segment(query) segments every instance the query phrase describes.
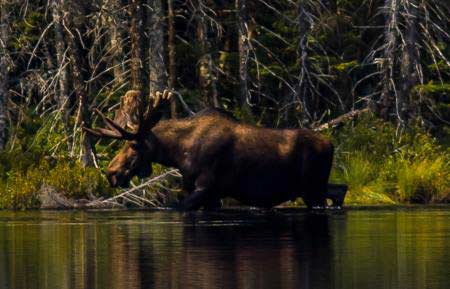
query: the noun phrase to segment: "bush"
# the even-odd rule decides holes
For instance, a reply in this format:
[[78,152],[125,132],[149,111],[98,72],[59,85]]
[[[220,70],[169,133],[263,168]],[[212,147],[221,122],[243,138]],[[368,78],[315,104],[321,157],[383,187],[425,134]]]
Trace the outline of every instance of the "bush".
[[354,123],[350,123],[346,125],[332,136],[336,145],[336,151],[332,182],[341,182],[349,185],[349,191],[346,203],[371,204],[400,202],[405,203],[427,203],[448,202],[450,198],[450,158],[449,149],[440,145],[434,137],[418,126],[414,126],[406,132],[399,134],[397,130],[392,124],[384,122],[371,116],[367,115]]
[[38,192],[43,185],[48,185],[70,198],[87,198],[92,195],[97,196],[111,196],[113,192],[105,178],[101,175],[100,170],[93,168],[83,168],[78,161],[67,159],[62,159],[58,160],[52,159],[48,160],[44,158],[37,159],[27,158],[32,156],[37,157],[41,154],[23,154],[21,158],[18,151],[2,155],[2,166],[0,166],[3,176],[0,182],[0,208],[16,209],[35,208],[40,206]]
[[397,199],[402,202],[420,203],[441,202],[448,201],[448,197],[450,192],[450,178],[448,160],[445,160],[444,157],[438,157],[435,159],[426,159],[414,161],[406,161],[400,164],[399,165],[399,170],[397,174]]

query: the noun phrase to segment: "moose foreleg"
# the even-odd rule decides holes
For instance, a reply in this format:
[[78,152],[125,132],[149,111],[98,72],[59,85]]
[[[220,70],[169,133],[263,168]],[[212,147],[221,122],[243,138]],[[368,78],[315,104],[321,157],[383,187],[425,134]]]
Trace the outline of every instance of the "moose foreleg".
[[192,210],[197,210],[203,205],[205,200],[206,200],[207,192],[208,191],[203,188],[201,189],[197,189],[185,198],[182,203],[182,208],[189,211]]
[[188,210],[197,210],[203,206],[207,209],[217,208],[221,206],[220,198],[216,198],[211,194],[215,193],[212,191],[213,177],[210,173],[204,173],[197,177],[194,188],[195,187],[194,191],[183,200],[182,205],[183,209]]

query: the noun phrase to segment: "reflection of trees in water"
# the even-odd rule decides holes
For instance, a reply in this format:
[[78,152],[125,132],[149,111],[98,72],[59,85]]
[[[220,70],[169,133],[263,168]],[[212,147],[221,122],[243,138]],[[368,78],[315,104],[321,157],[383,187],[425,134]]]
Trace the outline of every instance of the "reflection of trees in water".
[[[150,215],[165,224],[154,223],[132,224],[138,219],[136,215],[130,222],[122,221],[91,222],[84,217],[78,218],[76,223],[69,219],[61,224],[28,226],[0,227],[0,243],[5,247],[3,251],[16,253],[0,257],[0,288],[80,288],[184,288],[271,288],[279,284],[281,288],[298,288],[298,284],[305,284],[307,288],[314,284],[311,267],[316,267],[318,263],[326,269],[327,249],[322,254],[316,250],[328,247],[327,220],[310,216],[295,218],[274,215],[266,218],[261,216],[251,217],[242,224],[233,227],[231,222],[226,220],[224,224],[217,224],[224,216],[214,216],[209,220],[193,220],[189,217],[182,218],[176,214]],[[4,239],[10,235],[14,239]],[[149,218],[144,213],[142,218]],[[323,280],[330,279],[325,275]]]
[[[450,232],[448,217],[413,214],[401,212],[382,215],[376,213],[352,212],[338,216],[298,214],[263,214],[196,214],[183,216],[172,213],[129,213],[106,214],[106,220],[82,213],[33,213],[29,221],[13,225],[6,225],[0,220],[0,288],[87,288],[172,288],[177,289],[208,288],[354,288],[395,287],[416,288],[445,282],[449,266],[441,266],[450,260],[449,237],[444,232]],[[49,218],[57,218],[58,223],[46,221]]]

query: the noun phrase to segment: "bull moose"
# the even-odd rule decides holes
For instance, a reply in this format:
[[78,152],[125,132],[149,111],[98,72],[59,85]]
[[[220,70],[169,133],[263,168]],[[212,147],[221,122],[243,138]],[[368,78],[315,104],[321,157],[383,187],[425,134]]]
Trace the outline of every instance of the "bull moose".
[[171,99],[172,93],[167,90],[163,92],[156,92],[150,99],[147,110],[143,113],[135,130],[129,131],[96,109],[96,112],[109,128],[83,128],[89,133],[98,137],[112,138],[127,141],[108,166],[107,175],[110,185],[114,187],[126,187],[133,176],[146,177],[152,174],[152,162],[179,169],[183,177],[183,187],[188,193],[181,205],[186,210],[209,209],[221,207],[221,198],[231,197],[247,205],[268,208],[301,197],[309,208],[326,206],[326,198],[332,199],[335,205],[342,205],[346,187],[342,185],[327,185],[333,160],[333,146],[330,141],[319,134],[307,129],[273,129],[257,127],[241,123],[227,113],[217,109],[206,109],[193,116],[181,119],[160,120],[162,115],[160,108]]

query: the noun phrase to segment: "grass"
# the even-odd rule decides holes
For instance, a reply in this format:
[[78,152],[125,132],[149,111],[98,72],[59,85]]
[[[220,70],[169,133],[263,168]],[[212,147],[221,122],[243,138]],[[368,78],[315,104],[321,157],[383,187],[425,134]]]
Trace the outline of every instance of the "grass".
[[337,145],[334,168],[331,178],[333,182],[349,184],[349,190],[346,200],[346,204],[381,204],[404,203],[437,203],[450,202],[450,151],[448,146],[440,145],[435,137],[416,126],[400,135],[394,126],[370,116],[366,116],[354,123],[350,123],[336,132],[329,132],[332,138]]
[[426,159],[415,161],[405,161],[399,165],[399,169],[396,176],[397,186],[396,195],[397,193],[397,199],[401,202],[426,203],[436,203],[450,201],[450,180],[448,160],[444,157],[441,156],[434,159]]
[[105,178],[97,168],[83,168],[77,160],[65,159],[55,160],[36,157],[31,158],[29,154],[24,154],[16,151],[4,154],[0,156],[2,163],[1,169],[2,176],[0,179],[0,208],[17,209],[38,208],[40,204],[39,197],[39,191],[43,185],[49,186],[54,188],[68,197],[78,199],[83,198],[87,198],[92,195],[97,196],[109,196],[113,194],[113,190],[109,186]]
[[[349,188],[345,204],[354,205],[428,203],[450,203],[450,150],[448,146],[450,131],[444,132],[439,135],[443,144],[438,143],[438,139],[418,126],[414,126],[409,130],[399,134],[395,126],[366,114],[355,122],[349,123],[338,129],[325,132],[331,137],[336,148],[335,159],[331,179],[332,183],[346,183]],[[90,196],[111,196],[116,194],[116,190],[111,189],[100,169],[82,167],[77,160],[64,157],[52,158],[49,149],[59,140],[58,135],[52,136],[44,132],[39,131],[23,132],[21,137],[22,143],[12,150],[0,154],[0,208],[18,209],[39,208],[38,192],[43,185],[50,186],[71,198],[86,198]],[[105,167],[118,147],[99,144],[97,151],[102,155],[101,166]],[[151,192],[165,191],[167,187],[179,189],[179,180],[170,179],[151,188]],[[175,190],[171,193],[163,192],[165,202],[173,202],[180,197],[180,190]],[[154,175],[163,172],[165,168],[154,164]],[[35,136],[46,135],[46,137],[29,137],[32,132]],[[62,151],[59,155],[68,155]],[[301,205],[301,201],[292,205]],[[35,128],[44,127],[36,124]],[[34,127],[28,124],[27,128]]]

